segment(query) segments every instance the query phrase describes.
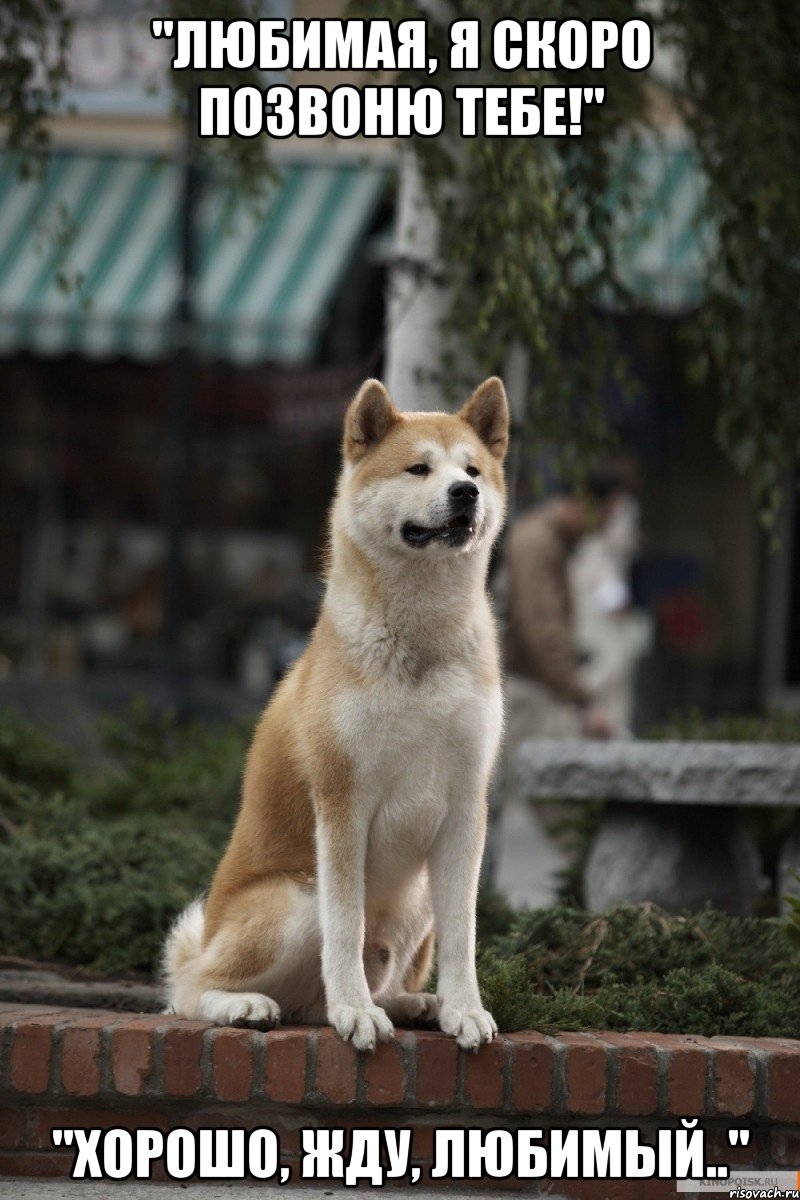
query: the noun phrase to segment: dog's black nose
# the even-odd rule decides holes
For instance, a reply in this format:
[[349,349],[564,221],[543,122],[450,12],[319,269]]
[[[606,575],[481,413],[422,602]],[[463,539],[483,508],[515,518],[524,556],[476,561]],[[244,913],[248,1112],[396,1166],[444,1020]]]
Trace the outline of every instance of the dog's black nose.
[[459,481],[451,484],[448,490],[448,494],[452,507],[462,511],[467,510],[475,505],[479,494],[479,488],[472,482],[468,480],[464,481]]

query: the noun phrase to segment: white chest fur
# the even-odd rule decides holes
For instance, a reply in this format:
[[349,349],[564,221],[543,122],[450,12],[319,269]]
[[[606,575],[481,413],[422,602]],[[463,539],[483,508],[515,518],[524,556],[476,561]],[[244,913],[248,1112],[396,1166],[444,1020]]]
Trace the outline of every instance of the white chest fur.
[[496,748],[501,722],[500,691],[477,683],[473,672],[463,663],[431,669],[417,685],[399,685],[396,678],[341,690],[333,717],[339,738],[355,769],[355,801],[369,826],[367,874],[394,887],[424,862],[448,808],[481,787]]

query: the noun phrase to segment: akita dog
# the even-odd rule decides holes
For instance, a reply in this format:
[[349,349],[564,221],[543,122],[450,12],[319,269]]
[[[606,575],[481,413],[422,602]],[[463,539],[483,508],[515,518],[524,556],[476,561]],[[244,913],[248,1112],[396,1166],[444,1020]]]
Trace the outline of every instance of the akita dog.
[[[277,689],[256,729],[246,765],[240,814],[205,903],[197,901],[179,917],[167,938],[163,962],[169,1002],[175,1013],[223,1024],[272,1025],[282,1016],[301,1022],[328,1022],[360,1051],[392,1036],[394,1022],[433,1021],[471,1050],[497,1033],[494,1020],[481,1004],[475,969],[475,905],[485,828],[487,787],[501,732],[502,704],[496,633],[485,589],[490,552],[505,517],[505,487],[502,466],[508,443],[509,412],[502,382],[494,377],[483,383],[457,415],[398,412],[380,381],[366,380],[345,415],[342,471],[330,519],[330,549],[325,598],[308,648]],[[433,962],[434,930],[438,949],[438,996],[423,991]]]

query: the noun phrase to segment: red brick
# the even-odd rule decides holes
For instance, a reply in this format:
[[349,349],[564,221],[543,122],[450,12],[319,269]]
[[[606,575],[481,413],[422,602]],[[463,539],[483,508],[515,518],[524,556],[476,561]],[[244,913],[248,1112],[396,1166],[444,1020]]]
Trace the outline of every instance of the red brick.
[[19,1109],[1,1108],[0,1113],[0,1148],[7,1149],[19,1148],[25,1145],[25,1112]]
[[[634,1180],[568,1179],[547,1179],[540,1180],[541,1195],[555,1194],[560,1199],[565,1196],[569,1200],[642,1200],[641,1181]],[[674,1200],[674,1183],[664,1194]]]
[[739,1145],[731,1146],[728,1136],[728,1127],[711,1126],[705,1130],[705,1160],[712,1164],[723,1164],[731,1166],[755,1166],[759,1160],[759,1141],[757,1128],[750,1129],[750,1137],[747,1146]]
[[[412,1137],[411,1160],[417,1163],[422,1162],[431,1163],[433,1155],[433,1149],[434,1131],[448,1126],[441,1123],[439,1119],[435,1118],[435,1124],[416,1124],[416,1118],[412,1127]],[[423,1122],[426,1117],[422,1117]]]
[[27,1177],[70,1177],[75,1154],[35,1153],[25,1152],[0,1153],[0,1176]]
[[[79,1008],[65,1008],[47,1015],[51,1016],[60,1015],[60,1023],[67,1027],[101,1027],[131,1020],[135,1021],[140,1018],[135,1014],[128,1014],[121,1012],[114,1012],[107,1009],[83,1007]],[[148,1015],[142,1014],[140,1019],[147,1019]]]
[[202,1066],[203,1034],[211,1027],[204,1023],[184,1021],[169,1026],[164,1032],[162,1040],[163,1072],[163,1086],[166,1095],[176,1097],[193,1097],[202,1089]]
[[153,1044],[154,1030],[165,1022],[163,1016],[141,1024],[127,1023],[123,1026],[115,1027],[112,1033],[111,1060],[114,1089],[121,1094],[131,1096],[139,1096],[143,1094],[153,1066]]
[[165,1131],[169,1128],[169,1120],[165,1114],[153,1112],[125,1112],[123,1116],[118,1109],[95,1110],[62,1108],[31,1110],[28,1144],[31,1150],[46,1150],[52,1148],[51,1129],[56,1128],[94,1128],[105,1129],[123,1126],[130,1130],[153,1128]]
[[272,1031],[266,1035],[266,1059],[265,1090],[268,1097],[274,1101],[288,1103],[299,1103],[305,1095],[306,1055],[309,1032],[304,1028],[297,1029],[280,1029]]
[[[423,1031],[416,1034],[416,1060],[417,1064],[416,1097],[418,1104],[428,1106],[442,1106],[452,1103],[455,1097],[457,1077],[458,1048],[454,1039],[441,1033]],[[474,1056],[466,1054],[466,1060]]]
[[[153,1161],[150,1167],[150,1180],[157,1184],[167,1184],[172,1183],[174,1188],[174,1180],[167,1175],[166,1166],[163,1159]],[[190,1178],[190,1183],[197,1182],[197,1176],[195,1175]]]
[[634,1179],[612,1180],[549,1179],[541,1181],[541,1195],[554,1195],[572,1200],[676,1200],[675,1181],[665,1179]]
[[784,1050],[797,1051],[800,1047],[800,1043],[787,1039],[764,1037],[748,1037],[740,1036],[716,1035],[712,1038],[706,1039],[712,1048],[723,1049],[731,1048],[749,1051],[770,1050]]
[[746,1050],[729,1048],[722,1049],[716,1048],[713,1057],[713,1109],[716,1114],[727,1116],[744,1116],[753,1112],[755,1095],[755,1073]]
[[767,1160],[771,1165],[794,1168],[800,1170],[800,1127],[791,1127],[787,1129],[772,1129],[770,1151]]
[[506,1044],[504,1039],[496,1038],[490,1043],[481,1045],[476,1052],[464,1055],[464,1068],[463,1083],[465,1100],[473,1109],[497,1109],[502,1108],[504,1097],[504,1071],[506,1052]]
[[[203,1108],[198,1108],[193,1105],[190,1111],[174,1116],[174,1126],[181,1126],[196,1131],[204,1128],[219,1129],[253,1129],[259,1125],[258,1120],[253,1117],[247,1104],[238,1104],[234,1106]],[[276,1128],[270,1115],[269,1127]]]
[[713,1050],[713,1043],[706,1039],[664,1034],[652,1034],[648,1037],[654,1045],[667,1051],[666,1080],[666,1114],[681,1117],[699,1116],[705,1112],[708,1053]]
[[765,1037],[745,1039],[720,1038],[713,1041],[732,1042],[743,1045],[747,1048],[765,1050],[771,1052],[775,1050],[793,1053],[800,1052],[800,1039]]
[[154,1014],[136,1014],[120,1013],[112,1022],[112,1027],[114,1034],[118,1030],[148,1031],[151,1037],[178,1023],[175,1017],[164,1013]]
[[[263,1127],[265,1123],[274,1131],[279,1140],[280,1146],[280,1156],[282,1161],[289,1155],[299,1155],[301,1150],[301,1129],[296,1125],[290,1126],[270,1113],[267,1121],[247,1110],[241,1110],[247,1113],[246,1128],[251,1129]],[[229,1127],[225,1119],[226,1113],[218,1113],[206,1121],[206,1126],[213,1125],[215,1121],[219,1121],[221,1127]],[[325,1122],[318,1118],[318,1122],[321,1126]],[[309,1122],[305,1122],[303,1127],[308,1127]],[[202,1128],[200,1122],[196,1128]]]
[[64,1030],[61,1047],[61,1078],[65,1091],[71,1095],[88,1096],[96,1094],[100,1090],[101,1072],[101,1051],[100,1028],[89,1026],[85,1028],[77,1027],[69,1027]]
[[12,1024],[43,1016],[57,1014],[63,1014],[65,1010],[56,1006],[36,1005],[23,1005],[7,1002],[0,1005],[0,1031]]
[[510,1106],[513,1111],[527,1114],[553,1111],[553,1072],[555,1056],[553,1042],[544,1036],[528,1033],[510,1034],[508,1040],[512,1046]]
[[404,1101],[406,1092],[406,1077],[403,1035],[399,1034],[393,1041],[379,1044],[374,1051],[366,1056],[364,1073],[367,1103],[377,1105],[387,1105],[400,1104]]
[[651,1115],[658,1110],[658,1064],[655,1050],[647,1035],[633,1033],[627,1034],[605,1033],[601,1035],[604,1041],[617,1048],[617,1108],[619,1113],[626,1116]]
[[10,1079],[12,1087],[21,1092],[36,1094],[44,1093],[48,1089],[52,1056],[52,1030],[60,1019],[57,1013],[50,1017],[32,1018],[18,1023],[14,1031],[11,1052],[11,1062]]
[[[485,1196],[487,1191],[520,1194],[523,1190],[523,1185],[514,1174],[505,1178],[494,1177],[487,1175],[478,1176],[474,1178],[467,1178],[458,1181],[459,1190],[466,1192],[480,1188],[482,1196]],[[435,1195],[441,1193],[443,1181],[439,1179],[437,1188],[435,1181],[431,1186],[431,1192]]]
[[641,1181],[641,1190],[640,1194],[641,1200],[675,1200],[674,1181],[663,1179],[654,1178]]
[[[414,1164],[421,1166],[421,1176],[417,1184],[415,1189],[420,1196],[434,1196],[442,1191],[442,1180],[433,1180],[431,1177],[431,1166],[426,1163],[424,1164]],[[459,1180],[457,1184],[461,1187],[463,1181]]]
[[218,1099],[224,1101],[243,1101],[249,1097],[252,1088],[254,1036],[250,1030],[229,1028],[216,1030],[213,1035],[212,1048],[212,1063],[214,1091]]
[[768,1114],[770,1118],[786,1122],[800,1122],[800,1046],[795,1050],[776,1050],[771,1054],[769,1064],[769,1109]]
[[603,1046],[586,1035],[568,1033],[560,1035],[559,1040],[566,1046],[566,1109],[568,1113],[591,1115],[603,1113],[605,1106],[606,1053]]
[[[355,1130],[374,1129],[378,1123],[381,1129],[393,1130],[404,1129],[410,1129],[412,1133],[412,1139],[416,1138],[416,1127],[414,1123],[417,1118],[416,1113],[407,1120],[397,1118],[387,1119],[382,1112],[379,1122],[375,1115],[361,1106],[355,1111],[360,1115],[343,1114],[342,1120],[330,1121],[325,1115],[315,1114],[314,1126],[325,1127],[332,1126],[345,1132],[348,1136]],[[416,1146],[412,1145],[412,1153],[416,1155]],[[425,1115],[421,1115],[420,1119],[425,1120]]]
[[315,1090],[325,1100],[332,1104],[348,1104],[355,1101],[357,1080],[357,1054],[353,1047],[343,1041],[333,1029],[325,1028],[318,1031]]

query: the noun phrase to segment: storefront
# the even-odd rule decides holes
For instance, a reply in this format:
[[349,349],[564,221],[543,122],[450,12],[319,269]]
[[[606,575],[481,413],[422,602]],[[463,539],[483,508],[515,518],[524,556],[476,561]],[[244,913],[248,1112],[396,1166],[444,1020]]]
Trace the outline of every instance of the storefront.
[[[390,177],[384,168],[338,162],[287,164],[262,200],[248,198],[209,178],[201,179],[196,209],[197,259],[189,322],[180,308],[181,169],[157,158],[60,151],[51,155],[42,174],[25,180],[7,158],[0,175],[0,416],[3,450],[2,506],[10,514],[0,545],[3,615],[14,622],[14,644],[4,647],[8,661],[35,660],[40,667],[76,671],[101,656],[98,645],[126,647],[137,662],[154,650],[161,620],[171,445],[165,438],[178,349],[191,358],[188,438],[192,462],[186,497],[187,620],[208,621],[211,610],[224,614],[222,639],[237,638],[259,611],[286,611],[305,571],[312,571],[335,471],[342,409],[378,351],[383,331],[383,269],[371,256],[372,237],[390,217],[387,199]],[[198,657],[211,669],[236,670],[236,650],[219,646]],[[51,648],[53,624],[60,628],[57,654]]]

